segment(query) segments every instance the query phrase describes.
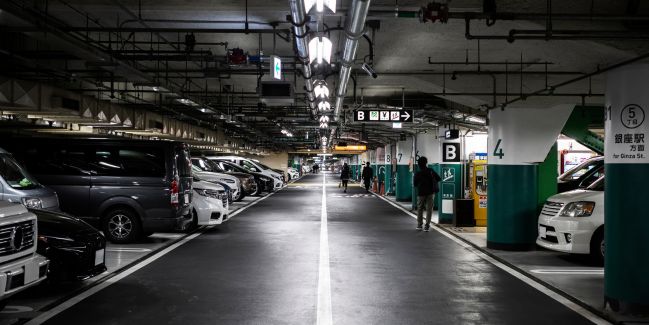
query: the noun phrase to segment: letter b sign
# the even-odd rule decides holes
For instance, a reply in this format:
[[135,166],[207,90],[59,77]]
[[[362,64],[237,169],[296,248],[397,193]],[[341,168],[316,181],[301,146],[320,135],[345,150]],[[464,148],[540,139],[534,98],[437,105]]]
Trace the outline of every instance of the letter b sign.
[[443,142],[442,147],[443,153],[442,151],[443,157],[442,162],[461,162],[460,149],[460,144],[458,143],[444,143]]

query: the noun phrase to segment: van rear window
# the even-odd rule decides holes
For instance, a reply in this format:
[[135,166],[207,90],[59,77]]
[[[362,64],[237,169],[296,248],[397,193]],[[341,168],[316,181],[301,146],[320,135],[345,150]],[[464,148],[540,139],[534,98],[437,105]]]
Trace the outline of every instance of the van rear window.
[[110,176],[156,177],[165,177],[164,149],[155,147],[119,147],[107,146],[105,147],[97,147],[95,151],[94,160],[91,164],[93,170],[97,175]]

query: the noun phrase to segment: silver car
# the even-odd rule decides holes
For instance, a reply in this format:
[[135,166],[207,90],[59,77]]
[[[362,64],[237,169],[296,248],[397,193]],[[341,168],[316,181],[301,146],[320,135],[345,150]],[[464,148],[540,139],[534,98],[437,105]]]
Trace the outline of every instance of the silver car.
[[57,195],[54,191],[42,185],[25,170],[13,157],[10,153],[0,148],[0,200],[20,203],[29,208],[52,210],[59,210],[59,203]]

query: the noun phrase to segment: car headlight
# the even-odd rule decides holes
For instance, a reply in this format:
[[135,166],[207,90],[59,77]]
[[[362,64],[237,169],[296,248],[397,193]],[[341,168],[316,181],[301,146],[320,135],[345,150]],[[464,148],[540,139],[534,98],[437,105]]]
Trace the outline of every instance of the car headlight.
[[30,208],[37,209],[41,209],[42,207],[42,203],[41,199],[37,198],[22,198],[22,202],[25,207]]
[[273,177],[278,180],[282,180],[281,179],[279,176],[275,175],[270,175]]
[[220,181],[232,184],[236,183],[236,181],[231,179],[227,179],[223,178],[225,179],[220,179]]
[[560,214],[561,217],[587,217],[592,215],[595,206],[595,202],[585,201],[579,201],[577,202],[572,202],[566,205],[562,210]]
[[45,243],[56,246],[64,246],[74,242],[74,239],[69,238],[65,237],[61,237],[42,235],[38,235],[38,240]]
[[207,194],[205,189],[195,188],[194,187],[194,191],[198,194],[202,196],[207,196]]

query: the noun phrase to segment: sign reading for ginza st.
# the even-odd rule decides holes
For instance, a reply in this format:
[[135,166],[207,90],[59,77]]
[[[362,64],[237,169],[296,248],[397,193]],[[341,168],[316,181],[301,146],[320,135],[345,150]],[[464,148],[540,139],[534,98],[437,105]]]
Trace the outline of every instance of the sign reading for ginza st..
[[413,122],[414,111],[410,110],[355,110],[354,113],[354,121],[361,122]]
[[607,163],[649,163],[649,147],[647,147],[647,141],[649,141],[649,121],[646,121],[647,108],[641,106],[637,104],[627,104],[616,107],[611,105],[606,108],[606,122],[608,125],[606,137],[606,151]]

